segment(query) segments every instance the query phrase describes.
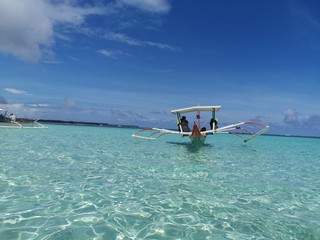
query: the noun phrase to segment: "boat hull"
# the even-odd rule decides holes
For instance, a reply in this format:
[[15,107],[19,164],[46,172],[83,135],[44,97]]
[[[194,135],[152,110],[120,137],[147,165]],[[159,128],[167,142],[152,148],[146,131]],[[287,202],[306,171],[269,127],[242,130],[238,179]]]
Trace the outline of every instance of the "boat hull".
[[195,123],[193,126],[192,134],[189,136],[191,141],[192,145],[197,148],[201,147],[205,142],[206,138],[206,135],[201,133],[198,126]]

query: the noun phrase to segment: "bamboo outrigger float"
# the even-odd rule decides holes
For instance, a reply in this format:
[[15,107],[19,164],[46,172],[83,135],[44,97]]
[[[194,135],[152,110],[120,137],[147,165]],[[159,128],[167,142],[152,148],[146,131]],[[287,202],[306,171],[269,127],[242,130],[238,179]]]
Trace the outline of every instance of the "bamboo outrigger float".
[[[178,122],[179,131],[157,128],[145,128],[139,131],[132,135],[132,137],[149,140],[154,140],[164,135],[169,134],[174,134],[182,136],[187,136],[190,138],[192,145],[198,148],[204,144],[207,136],[218,134],[232,134],[241,138],[245,143],[257,137],[266,132],[270,127],[266,125],[258,122],[247,121],[249,122],[241,122],[221,127],[218,127],[218,122],[216,117],[216,113],[221,109],[221,106],[196,106],[174,110],[170,111],[177,116]],[[195,112],[196,114],[197,121],[194,121],[193,126],[191,131],[186,125],[188,122],[183,123],[185,117],[180,115],[191,112]],[[210,131],[200,125],[201,121],[201,112],[211,112],[212,114],[210,122]],[[254,125],[259,127],[259,131],[253,132],[244,127]]]

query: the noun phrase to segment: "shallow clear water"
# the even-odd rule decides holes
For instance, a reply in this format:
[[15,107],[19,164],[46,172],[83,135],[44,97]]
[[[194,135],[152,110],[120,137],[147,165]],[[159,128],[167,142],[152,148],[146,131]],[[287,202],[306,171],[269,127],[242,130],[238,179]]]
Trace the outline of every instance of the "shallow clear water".
[[229,135],[211,136],[207,138],[207,144],[198,151],[193,150],[187,138],[167,135],[156,141],[139,140],[129,137],[137,130],[97,127],[47,125],[49,129],[1,129],[0,182],[0,239],[171,239],[320,239],[320,139],[287,137],[262,136],[246,144],[236,137]]

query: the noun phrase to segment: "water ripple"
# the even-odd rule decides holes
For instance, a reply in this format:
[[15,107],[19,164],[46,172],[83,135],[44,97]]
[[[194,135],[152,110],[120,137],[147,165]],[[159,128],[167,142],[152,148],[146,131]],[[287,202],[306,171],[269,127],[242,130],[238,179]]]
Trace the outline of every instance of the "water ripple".
[[[226,136],[219,136],[209,139],[206,146],[199,151],[191,151],[187,141],[169,136],[156,142],[137,141],[130,138],[133,130],[92,127],[58,126],[53,125],[43,131],[10,131],[10,137],[5,137],[1,144],[0,179],[0,239],[39,239],[43,240],[64,239],[247,239],[320,239],[320,226],[318,214],[320,210],[320,185],[318,178],[320,173],[318,139],[283,138],[279,137],[263,137],[247,145]],[[3,130],[3,136],[7,136],[9,131]],[[173,143],[182,140],[182,145]]]

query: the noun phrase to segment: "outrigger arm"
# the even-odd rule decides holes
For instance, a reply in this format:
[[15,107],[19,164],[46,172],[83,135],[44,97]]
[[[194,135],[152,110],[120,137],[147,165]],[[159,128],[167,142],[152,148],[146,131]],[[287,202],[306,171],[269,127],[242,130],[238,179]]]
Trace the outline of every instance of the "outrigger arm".
[[[257,137],[266,132],[269,128],[269,126],[258,122],[241,122],[233,124],[218,128],[218,126],[213,126],[211,130],[201,131],[200,126],[200,111],[212,111],[212,118],[216,118],[216,112],[220,110],[222,106],[194,106],[196,107],[191,107],[173,110],[170,112],[177,116],[178,122],[178,126],[180,118],[182,113],[197,112],[198,125],[194,124],[193,131],[196,126],[197,128],[197,138],[205,139],[207,135],[224,134],[232,134],[241,138],[242,138],[245,143]],[[182,136],[189,136],[192,141],[195,135],[194,131],[190,132],[183,132],[179,125],[180,131],[176,131],[167,129],[159,128],[148,128],[142,129],[132,135],[132,137],[150,140],[154,140],[164,135],[169,134],[174,134]],[[255,133],[243,127],[249,125],[257,125],[263,128]],[[247,135],[250,137],[243,137]]]

